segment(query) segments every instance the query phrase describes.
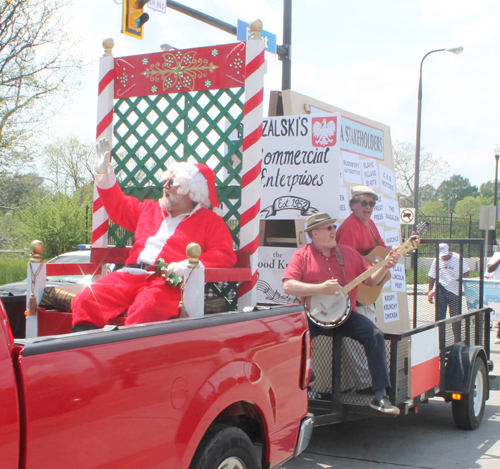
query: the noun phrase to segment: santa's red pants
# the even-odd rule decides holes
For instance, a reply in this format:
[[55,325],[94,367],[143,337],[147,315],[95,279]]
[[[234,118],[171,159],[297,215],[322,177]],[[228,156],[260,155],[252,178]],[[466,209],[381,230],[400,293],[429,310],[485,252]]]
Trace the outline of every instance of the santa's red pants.
[[178,316],[178,305],[181,298],[180,287],[173,287],[165,284],[165,280],[153,274],[143,275],[134,275],[123,272],[113,272],[103,277],[89,287],[85,287],[72,301],[73,325],[94,325],[98,327],[103,327],[112,320],[127,311],[126,325],[166,320]]

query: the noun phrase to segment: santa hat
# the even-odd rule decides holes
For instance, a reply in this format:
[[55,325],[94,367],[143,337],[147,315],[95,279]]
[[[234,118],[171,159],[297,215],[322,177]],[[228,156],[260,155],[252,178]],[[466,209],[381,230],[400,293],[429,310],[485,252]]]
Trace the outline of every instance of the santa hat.
[[212,207],[213,210],[217,212],[220,210],[216,191],[215,178],[215,173],[211,168],[204,164],[198,163],[194,164],[189,162],[175,162],[170,164],[168,170],[163,173],[162,178],[163,180],[167,179],[169,174],[172,174],[174,182],[173,184],[178,187],[178,194],[184,195],[188,194],[191,199],[195,202],[199,202],[203,206],[208,208]]

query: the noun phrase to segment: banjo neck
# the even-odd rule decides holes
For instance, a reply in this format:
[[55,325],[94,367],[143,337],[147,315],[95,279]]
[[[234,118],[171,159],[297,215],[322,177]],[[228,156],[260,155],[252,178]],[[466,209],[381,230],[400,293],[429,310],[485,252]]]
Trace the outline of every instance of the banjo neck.
[[[388,256],[381,261],[374,265],[370,268],[361,274],[353,280],[341,288],[341,291],[346,295],[352,290],[373,274],[377,270],[385,266],[390,262],[391,258]],[[398,254],[404,254],[417,248],[418,246],[415,240],[415,236],[411,236],[406,242],[399,246],[395,253]],[[419,236],[424,233],[427,228],[430,222],[422,222],[418,227],[416,231]]]
[[[373,274],[374,272],[383,267],[389,263],[391,259],[390,257],[386,257],[381,261],[374,265],[370,268],[361,274],[353,280],[341,288],[341,291],[346,295],[352,290]],[[399,253],[399,249],[395,252]]]

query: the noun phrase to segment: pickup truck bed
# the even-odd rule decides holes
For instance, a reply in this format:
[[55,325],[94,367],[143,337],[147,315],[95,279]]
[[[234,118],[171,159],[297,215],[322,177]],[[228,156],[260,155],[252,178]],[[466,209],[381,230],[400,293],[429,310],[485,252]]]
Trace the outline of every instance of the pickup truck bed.
[[307,416],[308,398],[301,382],[304,369],[304,344],[308,335],[306,317],[302,307],[291,306],[248,312],[227,313],[127,327],[109,326],[105,329],[64,335],[14,340],[6,327],[5,310],[0,306],[2,334],[0,345],[0,371],[3,378],[0,396],[2,404],[0,457],[3,469],[25,468],[66,468],[71,460],[71,468],[188,468],[203,436],[216,422],[242,429],[253,442],[262,444],[262,468],[274,467],[306,448],[312,424]]

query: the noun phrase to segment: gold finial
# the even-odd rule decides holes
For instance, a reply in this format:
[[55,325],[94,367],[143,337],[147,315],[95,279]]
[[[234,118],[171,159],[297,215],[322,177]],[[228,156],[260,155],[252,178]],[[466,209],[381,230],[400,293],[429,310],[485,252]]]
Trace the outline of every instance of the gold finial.
[[114,40],[111,38],[106,38],[108,39],[104,39],[102,43],[104,49],[104,53],[103,56],[106,57],[112,57],[112,50],[114,46]]
[[199,257],[201,254],[201,247],[196,243],[189,243],[186,249],[186,255],[187,253],[189,259],[188,268],[199,268]]
[[263,28],[263,24],[261,20],[259,19],[255,19],[250,23],[249,27],[252,32],[252,36],[251,34],[250,40],[260,40],[264,39],[261,36],[261,32]]
[[41,254],[43,253],[44,246],[42,241],[36,240],[35,240],[31,242],[30,246],[30,250],[32,254],[28,261],[31,263],[41,263],[43,262]]

